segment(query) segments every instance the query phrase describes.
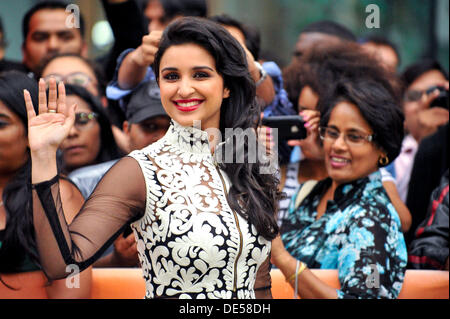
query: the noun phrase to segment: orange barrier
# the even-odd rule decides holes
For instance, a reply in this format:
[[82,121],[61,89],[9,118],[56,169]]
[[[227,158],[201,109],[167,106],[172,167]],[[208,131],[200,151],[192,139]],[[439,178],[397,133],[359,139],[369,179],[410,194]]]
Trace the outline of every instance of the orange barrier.
[[[449,299],[449,271],[427,270],[416,270],[408,269],[406,272],[404,281],[398,299]],[[274,299],[292,299],[294,294],[294,290],[285,280],[284,276],[279,269],[274,269],[271,271],[272,283],[272,294]],[[318,277],[332,287],[339,289],[340,287],[337,270],[311,269],[312,272]]]
[[[294,290],[292,286],[286,282],[286,278],[279,269],[271,269],[272,289],[272,295],[274,299],[292,299],[294,294]],[[337,275],[337,270],[332,270],[310,269],[314,274],[330,286],[334,288],[339,289],[340,285]]]
[[143,278],[142,270],[139,268],[93,268],[92,286],[91,295],[91,299],[143,299],[145,295],[145,282]]
[[[92,299],[142,299],[145,294],[145,283],[143,278],[141,269],[137,268],[94,268],[92,271]],[[449,299],[449,271],[423,270],[407,270],[399,299]],[[8,288],[0,281],[0,299],[47,299],[45,288],[47,281],[42,272],[38,271],[35,272],[7,275],[3,274],[1,277],[4,282],[19,290],[12,290]],[[274,299],[289,299],[293,298],[293,288],[286,282],[282,273],[277,269],[271,270],[272,284],[272,294]],[[312,269],[313,273],[329,285],[336,288],[340,287],[337,275],[337,270],[326,270]]]
[[[0,282],[0,299],[47,299],[47,293],[45,287],[48,281],[42,271],[33,271],[35,272],[30,272],[14,274],[1,274],[1,279],[5,283]],[[11,287],[15,289],[8,288],[4,283]]]

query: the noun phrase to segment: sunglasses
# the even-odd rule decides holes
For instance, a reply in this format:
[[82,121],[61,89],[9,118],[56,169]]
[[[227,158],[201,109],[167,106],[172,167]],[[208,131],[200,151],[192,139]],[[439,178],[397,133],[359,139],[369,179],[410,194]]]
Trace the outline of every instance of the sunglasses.
[[433,86],[425,90],[409,90],[405,93],[404,98],[405,101],[409,102],[413,102],[421,100],[422,96],[425,94],[429,95],[430,94],[437,89],[440,91],[445,91],[445,88],[441,86]]
[[95,81],[88,75],[82,72],[74,72],[64,76],[59,74],[53,74],[47,75],[44,79],[45,82],[48,89],[48,87],[50,78],[54,78],[56,81],[56,83],[62,82],[68,84],[76,85],[80,86],[85,87],[91,83],[91,82],[95,84]]
[[98,114],[94,112],[86,113],[88,112],[81,112],[75,114],[75,127],[80,130],[83,130],[89,127],[90,127],[89,123],[93,123],[93,120],[97,118],[98,116]]

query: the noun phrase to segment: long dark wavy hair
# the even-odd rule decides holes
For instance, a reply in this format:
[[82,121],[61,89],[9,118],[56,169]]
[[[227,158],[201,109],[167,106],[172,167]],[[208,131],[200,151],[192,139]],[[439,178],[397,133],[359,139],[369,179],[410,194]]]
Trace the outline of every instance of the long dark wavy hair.
[[[7,223],[4,233],[0,250],[0,273],[5,273],[16,272],[23,262],[28,257],[35,264],[39,267],[39,258],[34,233],[32,207],[31,176],[31,161],[29,155],[27,162],[18,169],[15,175],[4,188],[2,198],[5,210]],[[23,90],[26,89],[30,92],[36,113],[38,113],[38,86],[36,82],[23,73],[15,71],[11,71],[0,74],[0,101],[11,111],[19,117],[25,128],[25,134],[28,134],[28,125],[26,108],[23,95]]]
[[[225,87],[229,89],[230,97],[223,100],[220,113],[220,133],[225,136],[225,128],[240,129],[253,132],[259,124],[259,108],[256,101],[256,86],[249,73],[244,51],[238,42],[230,35],[228,31],[218,24],[203,18],[186,17],[177,20],[169,25],[164,32],[155,59],[153,67],[158,82],[159,79],[160,62],[166,50],[171,46],[192,43],[200,46],[210,53],[215,60],[217,72],[223,77]],[[257,156],[256,161],[249,161],[249,141],[244,139],[244,145],[237,145],[233,142],[233,158],[237,158],[238,149],[244,149],[244,163],[220,163],[220,168],[226,172],[232,182],[232,186],[228,194],[228,200],[232,209],[248,220],[257,230],[260,235],[269,240],[274,239],[278,233],[278,226],[275,218],[279,199],[281,195],[277,187],[278,181],[274,174],[259,174],[264,161]],[[258,143],[256,137],[254,142]]]

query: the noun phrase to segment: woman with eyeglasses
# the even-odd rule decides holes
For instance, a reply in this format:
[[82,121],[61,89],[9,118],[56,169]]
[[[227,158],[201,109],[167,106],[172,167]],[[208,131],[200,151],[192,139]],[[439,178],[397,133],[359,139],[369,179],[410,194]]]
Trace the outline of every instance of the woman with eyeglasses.
[[[288,210],[291,199],[296,193],[301,184],[308,182],[307,188],[313,186],[313,182],[326,178],[328,173],[325,167],[323,150],[317,129],[320,118],[320,113],[324,113],[328,106],[322,102],[333,88],[335,82],[343,75],[358,72],[371,60],[366,61],[366,53],[356,44],[347,44],[315,45],[296,61],[284,70],[284,76],[288,95],[293,104],[297,106],[298,112],[305,120],[308,133],[305,139],[288,141],[289,145],[298,147],[301,153],[300,158],[291,157],[291,162],[280,167],[280,187],[287,196],[280,202],[278,216],[280,226],[283,221],[284,217]],[[411,224],[411,214],[399,195],[395,184],[395,180],[385,168],[381,168],[383,185],[400,217],[403,232],[407,232]],[[324,77],[328,81],[323,81]]]
[[[323,146],[325,166],[329,177],[318,182],[304,198],[298,207],[293,206],[297,199],[293,198],[280,230],[281,236],[272,242],[272,261],[282,272],[301,298],[396,298],[401,290],[407,259],[406,247],[399,217],[383,186],[379,169],[387,165],[399,154],[403,133],[403,116],[399,106],[399,96],[388,75],[376,62],[368,59],[361,67],[341,75],[323,101],[324,105],[318,130]],[[340,289],[333,288],[316,277],[308,268],[337,269]]]
[[118,148],[114,138],[109,120],[100,102],[84,88],[79,86],[67,84],[66,87],[67,101],[71,104],[77,104],[77,110],[75,116],[75,122],[68,135],[62,143],[60,147],[63,172],[67,174],[74,170],[85,166],[97,164],[120,158],[121,154]]
[[[43,281],[42,267],[33,230],[32,191],[30,187],[31,179],[31,161],[27,133],[27,111],[22,95],[23,88],[34,93],[35,97],[38,91],[35,81],[27,77],[24,73],[14,72],[8,72],[0,75],[0,298],[21,298],[36,297],[29,294],[32,288],[45,289],[45,297],[52,298],[90,298],[91,272],[90,268],[82,272],[78,278],[80,285],[78,289],[72,289],[66,285],[66,280]],[[64,217],[70,223],[84,202],[83,198],[75,186],[65,179],[61,178],[60,194],[62,203],[65,208]],[[39,284],[46,286],[35,287]]]

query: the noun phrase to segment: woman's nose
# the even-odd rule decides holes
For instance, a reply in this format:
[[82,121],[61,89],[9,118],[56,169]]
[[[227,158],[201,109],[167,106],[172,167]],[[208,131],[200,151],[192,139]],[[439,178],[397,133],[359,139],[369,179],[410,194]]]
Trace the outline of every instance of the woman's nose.
[[188,97],[193,93],[196,91],[192,85],[191,81],[187,79],[184,79],[179,82],[178,93],[180,96],[184,97]]
[[340,134],[338,138],[335,141],[334,139],[333,145],[332,145],[334,149],[338,149],[342,150],[343,149],[347,149],[348,147],[347,142],[346,144],[345,136],[344,134]]
[[71,128],[69,132],[68,137],[73,137],[77,136],[79,132],[77,128],[76,127],[75,123]]

